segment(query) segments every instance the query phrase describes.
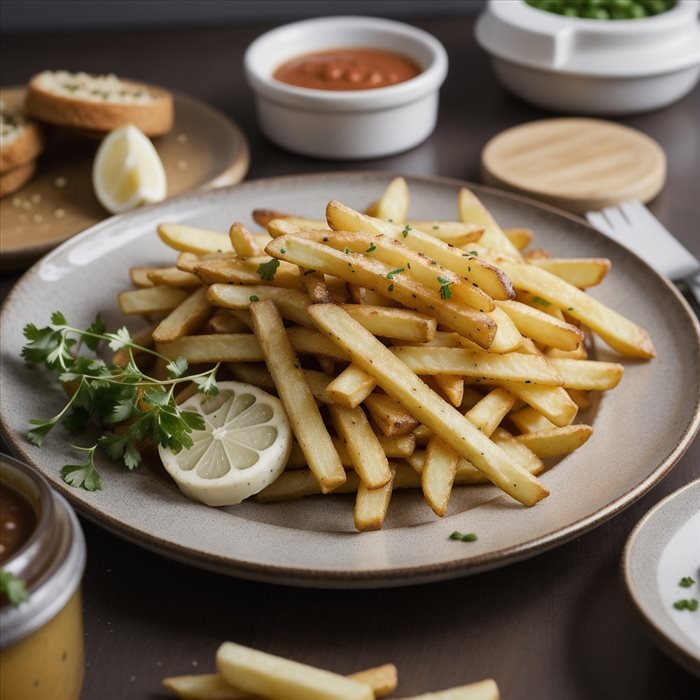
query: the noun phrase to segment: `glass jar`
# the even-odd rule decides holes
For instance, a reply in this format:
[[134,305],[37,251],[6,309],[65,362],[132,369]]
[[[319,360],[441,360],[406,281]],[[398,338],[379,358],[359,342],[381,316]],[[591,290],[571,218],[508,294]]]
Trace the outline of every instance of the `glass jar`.
[[77,518],[65,499],[50,488],[47,483],[35,470],[5,455],[0,455],[0,484],[3,490],[8,489],[27,503],[36,516],[33,526],[26,534],[26,539],[1,565],[4,572],[8,572],[25,583],[28,596],[25,601],[15,605],[3,599],[0,609],[0,697],[4,700],[77,700],[82,686],[84,670],[82,614],[80,584],[85,565],[85,541]]

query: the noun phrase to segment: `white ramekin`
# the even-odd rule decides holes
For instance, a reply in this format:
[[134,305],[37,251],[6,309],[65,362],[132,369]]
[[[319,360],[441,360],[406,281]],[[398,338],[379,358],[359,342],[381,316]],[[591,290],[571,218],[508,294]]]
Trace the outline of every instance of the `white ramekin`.
[[475,25],[477,42],[490,54],[495,71],[504,86],[523,99],[539,106],[565,113],[600,115],[616,115],[636,113],[664,107],[679,99],[692,90],[700,75],[700,2],[696,0],[681,0],[669,11],[650,17],[628,20],[598,20],[567,17],[533,8],[521,0],[491,0]]
[[[418,145],[432,133],[437,119],[439,89],[447,74],[447,55],[441,43],[430,34],[403,23],[370,17],[341,16],[305,20],[282,26],[260,36],[247,49],[244,60],[247,79],[255,93],[260,127],[266,136],[281,147],[300,154],[329,159],[364,159],[394,154]],[[282,83],[272,77],[274,70],[288,59],[307,53],[347,47],[377,48],[402,54],[416,61],[423,70],[417,77],[395,85],[368,90],[338,91],[302,88]]]

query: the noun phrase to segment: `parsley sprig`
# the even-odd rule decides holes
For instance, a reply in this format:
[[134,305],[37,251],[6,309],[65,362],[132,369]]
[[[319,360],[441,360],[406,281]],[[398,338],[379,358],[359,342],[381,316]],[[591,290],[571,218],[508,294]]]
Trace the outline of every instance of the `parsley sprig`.
[[[197,374],[187,375],[188,365],[184,358],[170,359],[135,342],[125,327],[114,333],[107,332],[101,315],[85,330],[70,326],[62,313],[56,311],[51,317],[51,325],[41,328],[29,323],[23,330],[27,342],[22,350],[22,357],[31,364],[42,365],[54,373],[69,391],[70,397],[61,411],[51,418],[29,420],[32,427],[27,434],[27,440],[39,447],[53,428],[60,424],[73,433],[82,433],[94,424],[103,432],[94,444],[87,447],[72,445],[77,451],[84,453],[83,463],[64,465],[61,475],[65,483],[91,491],[102,489],[102,480],[95,464],[95,454],[99,447],[114,461],[121,461],[131,471],[142,462],[141,451],[145,445],[162,446],[176,452],[192,446],[191,431],[204,429],[203,419],[195,412],[181,410],[174,400],[175,387],[184,382],[194,382],[200,392],[215,395],[218,391],[215,378],[218,367]],[[144,374],[134,360],[134,351],[150,354],[166,362],[167,379],[158,379]],[[125,366],[108,364],[96,354],[105,342],[112,351],[126,350]],[[83,348],[92,351],[92,355],[80,354]]]
[[0,594],[6,597],[10,604],[16,606],[23,602],[29,597],[24,582],[9,571],[0,570]]

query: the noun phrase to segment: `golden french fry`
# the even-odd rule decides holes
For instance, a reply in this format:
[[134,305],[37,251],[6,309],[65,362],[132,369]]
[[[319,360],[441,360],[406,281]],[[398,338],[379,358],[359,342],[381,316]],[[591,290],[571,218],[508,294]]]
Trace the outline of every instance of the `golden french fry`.
[[[271,484],[258,493],[255,498],[259,503],[269,503],[302,499],[304,497],[323,493],[316,477],[309,469],[296,469],[287,469]],[[355,493],[361,483],[358,475],[350,470],[346,475],[346,480],[332,490],[334,494]]]
[[562,378],[564,388],[568,389],[604,391],[614,388],[622,378],[624,371],[623,365],[617,363],[587,360],[579,360],[556,358],[548,358],[548,361]]
[[399,240],[382,235],[357,232],[319,232],[311,238],[343,251],[349,250],[369,256],[390,266],[391,270],[388,274],[389,279],[393,279],[396,275],[405,274],[438,293],[444,298],[453,298],[481,311],[491,311],[494,307],[493,299],[480,289],[435,261],[405,245]]
[[333,424],[338,435],[342,440],[350,456],[353,467],[358,474],[364,486],[368,489],[378,489],[386,485],[392,479],[387,458],[361,407],[350,409],[332,403],[328,407]]
[[381,529],[386,514],[393,490],[393,477],[395,473],[395,466],[391,466],[389,473],[390,477],[386,484],[376,489],[369,489],[365,482],[361,479],[357,492],[354,509],[354,521],[357,531],[368,531]]
[[398,301],[410,308],[435,317],[438,322],[448,326],[483,347],[488,347],[491,343],[496,330],[494,322],[485,314],[451,300],[442,300],[438,294],[407,276],[401,275],[388,279],[391,269],[381,261],[351,252],[345,253],[309,239],[293,236],[281,236],[266,247],[268,254],[285,259],[307,268],[321,270],[350,282],[359,284]]
[[270,222],[278,220],[284,221],[299,229],[323,229],[327,228],[326,222],[322,220],[316,220],[274,210],[262,209],[257,209],[252,212],[252,216],[255,222],[262,226],[267,228]]
[[290,341],[295,350],[302,354],[316,356],[318,360],[325,358],[336,361],[347,361],[349,358],[347,354],[330,341],[323,335],[316,330],[302,326],[287,327],[287,331]]
[[366,304],[341,304],[341,306],[349,315],[360,323],[374,335],[400,340],[405,340],[417,342],[427,342],[434,337],[437,325],[434,318],[411,310],[391,308]]
[[244,258],[257,257],[262,255],[262,251],[255,238],[244,225],[236,221],[229,229],[229,237],[231,244],[237,255]]
[[653,344],[646,331],[638,325],[562,279],[542,268],[524,263],[502,260],[499,264],[512,281],[515,287],[537,295],[587,326],[594,331],[614,349],[626,356],[648,359],[655,356]]
[[380,393],[373,393],[364,400],[363,405],[369,412],[372,419],[386,437],[393,437],[407,435],[418,426],[419,421],[404,409],[401,404],[390,396]]
[[312,697],[316,700],[374,700],[374,693],[371,685],[333,673],[284,658],[275,656],[230,642],[225,642],[218,648],[216,656],[217,670],[224,680],[249,693],[263,696],[272,700],[308,700]]
[[516,400],[514,396],[504,389],[499,387],[491,391],[466,412],[466,417],[485,435],[490,436],[500,424],[503,419],[511,410]]
[[356,365],[351,363],[348,367],[335,377],[329,384],[326,389],[331,401],[347,408],[354,408],[364,401],[371,393],[376,385],[374,378]]
[[409,220],[408,223],[411,227],[433,236],[444,242],[456,247],[461,247],[479,240],[484,230],[481,226],[459,222],[447,221],[431,221]]
[[490,347],[488,348],[491,352],[504,354],[512,352],[518,348],[522,342],[522,335],[510,317],[499,307],[495,307],[492,311],[486,313],[496,324],[497,330]]
[[506,430],[502,428],[496,428],[492,435],[492,440],[508,454],[519,464],[529,472],[536,476],[540,474],[544,471],[544,464],[538,455]]
[[199,279],[206,284],[221,283],[243,285],[260,285],[264,279],[271,286],[299,290],[304,290],[298,266],[282,262],[275,261],[278,265],[273,277],[269,279],[262,277],[266,274],[265,267],[272,259],[264,257],[242,259],[232,258],[200,262],[195,269],[195,273]]
[[516,437],[519,442],[527,447],[540,458],[560,456],[574,451],[586,442],[593,432],[593,427],[582,424],[576,424],[563,427],[558,427],[532,432],[525,433]]
[[368,288],[352,284],[348,284],[351,299],[354,304],[367,304],[376,306],[391,307],[396,308],[402,306],[397,302],[381,295]]
[[575,389],[571,388],[567,388],[567,392],[573,401],[576,403],[580,410],[584,410],[588,408],[591,404],[591,400],[589,391],[585,390]]
[[157,227],[158,235],[165,244],[178,251],[188,252],[200,255],[215,253],[234,252],[230,239],[226,234],[179,224],[161,224]]
[[456,452],[438,437],[434,436],[428,441],[421,477],[423,495],[433,511],[440,517],[445,515],[456,472],[459,457]]
[[494,680],[489,679],[478,682],[441,691],[433,692],[404,698],[401,700],[499,700],[499,693],[497,685]]
[[407,219],[409,203],[409,193],[406,181],[403,177],[395,177],[389,184],[378,201],[375,206],[375,215],[377,218],[397,223],[403,222]]
[[521,433],[528,433],[551,429],[556,427],[555,424],[534,408],[530,406],[526,406],[518,410],[511,412],[509,416],[510,421],[516,426]]
[[165,285],[174,287],[187,288],[197,287],[201,286],[201,280],[195,275],[189,272],[183,271],[173,266],[174,267],[156,268],[147,273],[149,278],[154,285]]
[[512,227],[510,228],[503,228],[503,231],[508,238],[517,250],[520,251],[524,250],[533,240],[533,232],[531,229],[522,227]]
[[559,320],[550,315],[532,307],[513,300],[495,302],[497,306],[509,316],[522,335],[547,346],[569,351],[576,350],[584,338],[583,332],[574,326]]
[[301,275],[301,282],[312,303],[331,303],[333,300],[326,283],[325,275],[321,272],[299,268]]
[[506,389],[517,398],[534,408],[557,426],[566,426],[572,422],[578,411],[578,407],[571,399],[564,387],[532,384],[521,382],[511,382],[500,379],[497,383]]
[[[151,325],[131,333],[131,337],[135,344],[144,348],[148,348],[152,347],[154,343],[153,338],[153,333],[155,326]],[[143,352],[136,348],[123,347],[115,352],[112,357],[112,364],[125,368],[131,356],[137,357]]]
[[432,388],[455,407],[461,406],[464,394],[464,379],[460,376],[456,375],[440,374],[441,375],[426,376],[422,379]]
[[451,448],[471,462],[494,483],[514,498],[526,505],[532,505],[549,494],[547,489],[472,425],[466,418],[431,390],[400,360],[380,342],[335,304],[312,305],[308,310],[319,329],[351,355],[353,361],[375,377],[377,384],[416,418],[444,440]]
[[467,350],[462,348],[436,347],[397,346],[391,348],[391,352],[416,374],[422,375],[445,374],[479,378],[483,381],[500,380],[557,386],[561,385],[562,381],[557,372],[544,357],[520,353],[499,354]]
[[330,491],[345,481],[345,472],[324,423],[303,371],[295,354],[277,308],[271,300],[251,303],[250,310],[256,336],[262,349],[268,369],[274,380],[294,434],[306,457],[309,467],[316,476],[324,492]]
[[249,333],[233,334],[220,334],[183,336],[171,342],[156,346],[157,351],[169,359],[175,359],[181,356],[190,364],[213,363],[258,362],[265,361],[259,342],[253,334]]
[[245,323],[231,313],[229,309],[218,308],[207,321],[202,328],[202,332],[207,334],[222,333],[243,333],[248,331],[250,326]]
[[200,328],[212,312],[212,307],[206,297],[207,288],[201,287],[195,291],[158,324],[152,335],[154,342],[161,344],[170,343],[183,336],[191,334]]
[[483,246],[520,258],[520,253],[493,218],[489,211],[485,208],[476,195],[467,188],[461,188],[458,197],[458,207],[461,221],[480,225],[484,227],[484,233],[479,242]]
[[226,364],[234,379],[257,386],[267,391],[271,391],[276,392],[276,387],[272,378],[264,363],[234,362]]
[[167,286],[151,286],[122,292],[118,294],[117,300],[121,313],[128,315],[142,315],[155,313],[170,312],[182,303],[188,296],[188,291]]
[[408,247],[424,255],[475,285],[495,300],[513,298],[514,293],[510,281],[499,269],[470,253],[454,247],[432,236],[409,226],[402,226],[364,215],[334,200],[327,205],[326,216],[332,229],[339,231],[362,232],[385,235],[398,240]]
[[133,285],[141,288],[154,286],[154,282],[147,276],[156,268],[148,267],[131,267],[129,270],[130,279]]
[[610,259],[604,258],[540,258],[531,260],[532,264],[542,268],[559,277],[578,288],[589,288],[597,285],[604,279],[611,267]]

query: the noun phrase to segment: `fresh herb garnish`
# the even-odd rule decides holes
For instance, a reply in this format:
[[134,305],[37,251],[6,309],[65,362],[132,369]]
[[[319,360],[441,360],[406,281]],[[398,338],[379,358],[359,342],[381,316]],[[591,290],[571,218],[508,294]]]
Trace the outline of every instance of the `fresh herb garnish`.
[[689,599],[680,599],[673,603],[673,607],[678,610],[687,610],[691,612],[697,611],[699,604],[698,600],[694,598]]
[[551,305],[551,303],[545,299],[536,295],[532,297],[532,302],[539,305],[546,307],[552,306]]
[[[99,447],[113,460],[122,461],[130,471],[140,464],[142,445],[163,446],[176,453],[192,446],[191,431],[204,429],[204,421],[198,413],[181,410],[174,400],[174,390],[181,383],[194,382],[200,392],[215,395],[218,391],[215,377],[218,366],[202,373],[186,376],[188,365],[184,358],[170,359],[153,350],[136,344],[125,327],[114,333],[106,332],[104,322],[100,316],[85,330],[70,326],[60,311],[51,315],[51,325],[43,328],[28,323],[23,332],[28,342],[22,349],[22,356],[27,362],[45,366],[69,389],[70,397],[61,411],[51,418],[29,420],[32,427],[27,434],[27,440],[40,447],[48,434],[60,422],[73,433],[84,432],[91,424],[101,429],[101,435],[91,447],[72,446],[86,455],[84,463],[64,465],[60,475],[67,484],[93,491],[102,489],[102,482],[94,461],[95,452]],[[145,375],[134,360],[134,350],[160,358],[169,376],[162,380]],[[83,355],[79,352],[84,347],[96,354],[103,342],[113,351],[125,350],[127,359],[124,366],[108,364],[98,356]]]
[[400,273],[404,271],[403,267],[399,268],[397,268],[392,270],[388,273],[387,274],[387,279],[393,280],[395,275]]
[[0,570],[0,594],[4,595],[11,604],[16,606],[25,601],[29,597],[24,582],[9,571]]
[[468,255],[471,256],[478,256],[478,251],[474,250],[470,250],[472,251],[468,251]]
[[406,238],[411,230],[412,230],[412,227],[408,224],[406,224],[401,232],[403,238]]
[[451,540],[455,540],[467,542],[472,542],[478,539],[477,535],[474,533],[462,533],[458,531],[455,531],[450,534],[449,539]]
[[249,301],[254,302],[255,302],[259,301],[259,297],[256,295],[250,295],[249,297]]
[[372,242],[371,241],[370,245],[366,251],[366,253],[371,253],[375,251],[376,249],[376,245]]
[[440,294],[442,298],[446,300],[452,297],[452,293],[450,287],[453,283],[453,282],[441,276],[438,276],[437,279],[440,284]]
[[678,585],[685,588],[691,587],[695,582],[695,581],[692,577],[688,576],[683,576],[680,581]]
[[439,225],[433,225],[432,228],[434,230],[439,230]]
[[346,247],[344,249],[344,254],[350,254],[351,250],[350,248]]
[[268,262],[260,264],[257,269],[257,273],[263,280],[270,281],[274,279],[277,269],[280,265],[280,261],[272,257]]

